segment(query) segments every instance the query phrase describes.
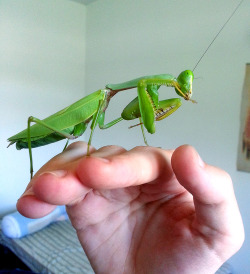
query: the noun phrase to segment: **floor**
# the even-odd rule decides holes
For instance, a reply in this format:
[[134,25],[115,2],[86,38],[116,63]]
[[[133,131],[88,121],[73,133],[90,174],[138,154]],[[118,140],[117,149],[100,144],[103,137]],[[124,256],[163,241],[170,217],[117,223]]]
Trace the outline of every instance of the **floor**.
[[0,274],[6,273],[21,273],[33,273],[19,258],[15,256],[15,254],[11,252],[8,248],[1,245],[0,246],[0,259],[1,257],[0,264]]

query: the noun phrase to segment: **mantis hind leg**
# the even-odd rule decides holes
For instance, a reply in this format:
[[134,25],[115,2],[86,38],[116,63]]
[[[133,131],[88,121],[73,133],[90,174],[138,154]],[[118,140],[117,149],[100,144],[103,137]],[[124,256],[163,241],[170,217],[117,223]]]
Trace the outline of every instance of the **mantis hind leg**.
[[28,119],[27,136],[27,140],[29,153],[30,163],[30,179],[32,179],[33,175],[33,163],[32,150],[31,139],[31,135],[30,131],[31,123],[33,122],[52,130],[54,132],[59,134],[68,139],[74,139],[78,137],[69,134],[65,132],[59,130],[55,128],[48,125],[41,120],[35,117],[31,116]]
[[144,144],[145,142],[146,146],[150,146],[149,145],[147,141],[145,133],[143,124],[142,119],[143,118],[139,117],[141,129],[144,141]]

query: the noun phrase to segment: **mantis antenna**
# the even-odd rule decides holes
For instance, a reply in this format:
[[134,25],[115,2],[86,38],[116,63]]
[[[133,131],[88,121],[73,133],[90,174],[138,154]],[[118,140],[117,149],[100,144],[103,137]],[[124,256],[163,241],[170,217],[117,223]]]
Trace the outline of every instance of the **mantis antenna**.
[[207,52],[217,38],[224,28],[228,23],[233,16],[244,0],[240,1],[239,3],[234,10],[227,20],[223,25],[219,31],[215,36],[204,52],[194,67],[193,70],[194,71]]

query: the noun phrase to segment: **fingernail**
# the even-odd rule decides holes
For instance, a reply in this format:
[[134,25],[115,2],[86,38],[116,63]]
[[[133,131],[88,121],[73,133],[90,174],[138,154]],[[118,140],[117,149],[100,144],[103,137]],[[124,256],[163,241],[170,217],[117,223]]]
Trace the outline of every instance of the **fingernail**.
[[111,161],[109,159],[104,157],[98,156],[98,153],[97,153],[94,155],[86,156],[89,157],[94,158],[106,163],[109,163]]
[[40,174],[39,177],[43,175],[49,174],[60,178],[66,176],[67,172],[66,170],[55,170],[51,171],[47,171]]
[[96,158],[105,163],[109,163],[111,161],[109,159],[101,157],[96,157]]
[[25,191],[20,197],[19,199],[25,196],[34,195],[33,188],[31,187]]
[[199,165],[203,168],[205,165],[204,161],[202,159],[198,153],[199,152],[196,152],[197,154],[198,161]]

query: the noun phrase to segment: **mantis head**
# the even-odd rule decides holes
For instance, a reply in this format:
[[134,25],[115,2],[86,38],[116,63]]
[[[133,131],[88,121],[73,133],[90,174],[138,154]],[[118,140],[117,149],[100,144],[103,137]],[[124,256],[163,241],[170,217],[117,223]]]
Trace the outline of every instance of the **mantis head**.
[[192,95],[192,84],[194,76],[192,71],[190,70],[186,70],[182,72],[181,72],[177,78],[177,85],[175,88],[176,93],[180,96],[184,98],[186,100],[190,100],[190,99]]

